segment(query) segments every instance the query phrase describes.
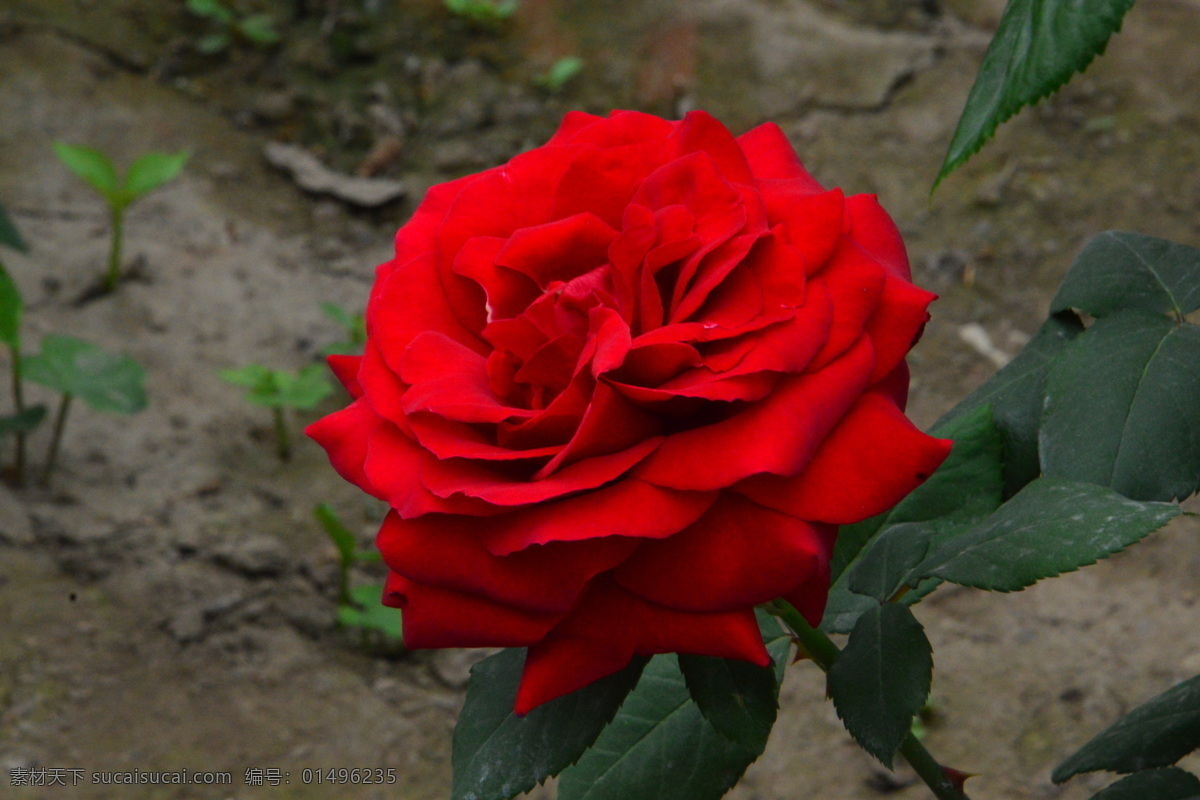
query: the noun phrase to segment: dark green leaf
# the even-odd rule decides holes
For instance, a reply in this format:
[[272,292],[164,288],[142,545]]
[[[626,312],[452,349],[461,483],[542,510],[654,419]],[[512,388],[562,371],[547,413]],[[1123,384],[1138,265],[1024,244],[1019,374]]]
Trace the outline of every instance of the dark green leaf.
[[[924,540],[936,538],[940,531],[957,531],[963,524],[980,520],[1000,504],[1003,489],[1002,470],[1003,437],[993,423],[990,406],[985,403],[965,410],[960,415],[940,421],[931,431],[933,435],[954,440],[955,444],[950,456],[930,478],[890,511],[865,522],[843,527],[839,532],[835,547],[832,571],[834,577],[821,627],[825,632],[848,633],[860,614],[872,606],[874,601],[850,590],[846,569],[862,555],[877,531],[908,523],[918,523]],[[915,600],[933,588],[927,587]]]
[[150,152],[137,159],[131,166],[125,178],[123,191],[127,198],[131,201],[168,182],[178,176],[191,156],[186,150],[176,153]]
[[0,341],[10,347],[15,349],[19,347],[20,339],[20,324],[23,307],[23,302],[18,288],[1,262],[0,265]]
[[748,748],[763,749],[775,721],[778,708],[778,689],[773,669],[738,660],[692,655],[679,654],[679,665],[692,698],[707,721],[727,738]]
[[351,532],[346,528],[328,503],[322,503],[315,507],[314,512],[315,517],[337,549],[343,564],[351,564],[356,561],[357,547],[355,538]]
[[1011,496],[1040,474],[1038,451],[1038,437],[1043,411],[1046,375],[1052,362],[1083,330],[1083,326],[1074,314],[1064,312],[1050,317],[1033,338],[1012,361],[940,419],[934,427],[934,431],[985,404],[991,405],[995,421],[1004,438],[1004,455],[1005,497]]
[[1173,767],[1140,772],[1127,776],[1094,795],[1089,800],[1188,800],[1200,794],[1200,780],[1187,771]]
[[838,714],[855,740],[890,769],[896,751],[911,729],[912,720],[928,698],[932,677],[932,651],[922,627],[908,608],[892,603],[876,604],[859,618],[846,645],[828,673],[828,689]]
[[1077,774],[1099,770],[1107,770],[1125,773],[1173,764],[1185,755],[1200,747],[1200,676],[1195,676],[1175,686],[1133,710],[1090,741],[1056,768],[1052,774],[1052,781],[1060,783]]
[[216,20],[227,24],[232,22],[235,17],[233,11],[217,0],[187,0],[187,7],[190,12],[199,16]]
[[115,169],[108,156],[90,147],[72,145],[60,141],[54,143],[54,150],[61,161],[77,176],[92,186],[110,203],[115,201],[120,188],[120,183]]
[[44,419],[46,414],[46,408],[43,404],[24,409],[21,413],[7,416],[0,417],[0,440],[11,434],[22,433],[28,433],[36,429]]
[[925,559],[934,530],[929,523],[909,522],[890,526],[872,540],[847,574],[847,585],[850,591],[871,597],[881,602],[889,600],[906,582],[912,570]]
[[1129,497],[1141,500],[1181,499],[1194,493],[1200,485],[1200,328],[1189,324],[1178,325],[1165,316],[1129,310],[1100,320],[1074,342],[1052,366],[1046,384],[1046,403],[1040,438],[1043,473],[1108,486]]
[[15,225],[7,213],[2,205],[0,205],[0,244],[22,252],[26,252],[28,248]]
[[729,740],[707,722],[690,696],[674,656],[654,656],[636,689],[629,695],[613,722],[601,733],[594,746],[585,752],[576,765],[564,772],[559,782],[558,800],[630,800],[634,798],[653,798],[657,800],[718,800],[733,786],[759,754]]
[[127,356],[108,352],[87,342],[71,337],[59,335],[48,335],[43,340],[41,353],[24,360],[24,375],[29,380],[63,393],[78,397],[97,410],[126,414],[131,414],[143,410],[147,403],[144,387],[145,373],[139,364]]
[[377,631],[393,639],[402,639],[401,612],[397,609],[382,605],[383,586],[378,584],[367,584],[352,587],[349,592],[354,605],[341,605],[338,609],[338,623],[345,626]]
[[1174,504],[1136,502],[1097,485],[1054,478],[1041,478],[1033,482],[984,521],[958,535],[937,541],[915,573],[933,576],[962,585],[995,591],[1018,591],[1042,579],[1078,569],[1121,550],[1166,524],[1181,512]]
[[1075,307],[1097,318],[1119,311],[1133,309],[1184,316],[1200,307],[1200,249],[1141,234],[1110,231],[1095,237],[1075,260],[1051,304],[1052,312]]
[[627,668],[572,693],[535,708],[522,718],[514,715],[513,709],[525,657],[522,649],[508,649],[473,666],[466,701],[454,732],[452,800],[506,800],[526,791],[574,763],[604,729],[638,681],[646,660],[637,658]]
[[1120,29],[1123,17],[1135,0],[1010,0],[980,67],[935,185],[982,147],[1000,125],[1023,107],[1044,98],[1065,84],[1073,74],[1086,68],[1093,58],[1103,52],[1110,37]]

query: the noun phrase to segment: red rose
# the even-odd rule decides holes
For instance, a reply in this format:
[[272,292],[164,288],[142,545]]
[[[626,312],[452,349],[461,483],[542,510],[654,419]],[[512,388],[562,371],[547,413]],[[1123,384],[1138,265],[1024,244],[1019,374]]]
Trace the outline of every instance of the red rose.
[[363,357],[334,357],[330,364],[356,400],[308,428],[342,476],[392,506],[377,541],[390,571],[384,602],[402,608],[408,647],[529,646],[516,706],[519,714],[622,668],[636,654],[682,652],[768,663],[752,608],[781,596],[816,623],[826,601],[829,559],[837,525],[859,521],[892,506],[940,465],[950,444],[919,433],[903,414],[908,382],[904,357],[920,333],[933,295],[914,286],[897,228],[873,197],[825,190],[806,172],[780,130],[768,123],[737,138],[701,111],[674,122],[631,111],[604,118],[571,112],[548,143],[489,171],[433,187],[396,238],[396,258],[380,266],[366,312],[368,340]]

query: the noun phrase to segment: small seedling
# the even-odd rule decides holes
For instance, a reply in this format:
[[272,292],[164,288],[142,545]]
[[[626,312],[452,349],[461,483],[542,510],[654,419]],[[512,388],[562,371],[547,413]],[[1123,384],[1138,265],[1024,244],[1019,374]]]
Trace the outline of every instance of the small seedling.
[[475,25],[483,27],[495,27],[512,17],[519,5],[518,0],[444,0],[445,6],[451,13]]
[[291,456],[291,440],[285,412],[289,409],[302,410],[311,409],[334,391],[326,375],[326,369],[323,365],[315,364],[302,368],[298,373],[270,369],[259,364],[251,364],[240,368],[220,371],[219,376],[228,383],[248,389],[246,396],[248,402],[272,409],[276,436],[277,452],[281,460],[289,460]]
[[319,307],[325,316],[335,322],[345,331],[346,339],[329,345],[321,350],[322,355],[360,355],[363,351],[367,336],[364,315],[360,313],[352,314],[344,309],[330,302],[322,302]]
[[121,414],[132,414],[144,409],[147,403],[144,386],[145,376],[143,368],[128,356],[109,352],[82,340],[63,335],[47,335],[42,342],[42,353],[25,359],[24,374],[28,380],[60,392],[62,396],[55,416],[52,439],[41,479],[43,485],[47,484],[54,468],[69,409],[73,399],[78,397],[95,410]]
[[581,58],[574,56],[569,56],[558,60],[544,73],[534,77],[534,83],[539,87],[552,94],[558,93],[583,70],[585,63]]
[[188,0],[187,7],[191,13],[210,21],[217,29],[199,40],[195,46],[200,52],[211,55],[224,51],[232,45],[235,39],[240,39],[261,47],[268,47],[279,42],[281,36],[275,28],[274,18],[268,14],[255,14],[240,16],[232,9],[217,0]]
[[123,179],[119,178],[110,157],[92,148],[67,144],[61,141],[54,144],[54,149],[60,160],[78,177],[90,185],[103,197],[109,208],[112,225],[112,236],[106,275],[103,286],[105,292],[114,291],[120,276],[123,215],[127,207],[142,196],[177,177],[190,157],[187,151],[175,153],[151,152],[140,157],[132,164]]
[[351,587],[349,583],[349,572],[356,563],[380,562],[381,558],[377,551],[358,548],[355,538],[328,504],[322,503],[315,508],[314,515],[338,550],[339,557],[338,612],[338,625],[380,632],[390,639],[400,640],[401,636],[401,615],[397,610],[383,606],[380,601],[384,586],[378,584],[368,584]]
[[[26,452],[26,436],[40,424],[45,415],[45,406],[26,407],[23,392],[23,367],[21,353],[20,326],[23,309],[23,301],[17,286],[0,262],[0,340],[9,350],[14,414],[0,417],[0,441],[10,435],[15,436],[15,456],[12,472],[12,480],[18,487],[24,483]],[[27,248],[15,226],[0,206],[0,243],[13,249],[24,252]]]

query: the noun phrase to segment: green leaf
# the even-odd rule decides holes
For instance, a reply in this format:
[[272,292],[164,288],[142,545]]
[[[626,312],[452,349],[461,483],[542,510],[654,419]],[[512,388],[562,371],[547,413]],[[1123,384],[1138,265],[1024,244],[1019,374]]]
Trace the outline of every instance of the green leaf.
[[1022,108],[1051,94],[1103,52],[1110,37],[1120,29],[1123,17],[1135,0],[1010,0],[982,63],[934,186],[981,148],[998,126]]
[[[940,421],[930,433],[956,442],[950,455],[930,478],[889,512],[858,524],[841,528],[836,541],[832,569],[834,577],[821,627],[826,632],[848,633],[861,613],[873,606],[873,600],[851,590],[847,569],[866,554],[878,531],[903,524],[908,538],[919,537],[922,554],[929,540],[937,537],[940,531],[957,532],[963,524],[980,520],[1000,505],[1003,489],[1002,466],[1003,436],[994,424],[990,405],[983,404],[965,410],[958,416]],[[932,590],[929,585],[915,600]],[[899,544],[903,538],[890,544]]]
[[1005,497],[1010,497],[1041,473],[1038,450],[1038,436],[1042,421],[1046,376],[1051,364],[1083,330],[1082,324],[1074,314],[1064,312],[1050,317],[1033,338],[1012,361],[940,419],[934,426],[935,431],[984,404],[991,405],[996,425],[1004,437],[1004,455]]
[[83,340],[61,335],[48,335],[43,340],[41,353],[26,359],[24,363],[24,375],[29,380],[63,393],[78,397],[97,410],[125,414],[135,413],[145,408],[147,401],[144,388],[145,374],[143,368],[128,356],[108,352]]
[[248,388],[252,390],[265,393],[275,391],[274,372],[265,366],[255,364],[251,364],[240,368],[221,370],[217,373],[221,379],[233,385]]
[[959,535],[938,541],[914,573],[937,577],[954,583],[994,591],[1018,591],[1039,580],[1075,570],[1116,553],[1158,529],[1182,512],[1173,504],[1136,502],[1097,485],[1052,478],[1036,479],[984,521]]
[[452,800],[506,800],[527,791],[572,764],[595,741],[639,679],[646,662],[638,657],[627,668],[574,692],[541,705],[522,718],[515,715],[513,709],[525,657],[523,649],[509,649],[488,658],[473,667],[466,700],[453,735],[453,767]]
[[706,720],[689,694],[675,657],[659,655],[650,661],[636,689],[630,694],[613,721],[574,766],[563,772],[558,789],[558,800],[629,800],[633,798],[653,798],[657,800],[718,800],[737,782],[747,767],[760,753],[728,740]]
[[828,690],[839,716],[855,740],[890,769],[896,752],[911,728],[912,720],[927,700],[932,680],[932,651],[922,627],[908,608],[892,603],[875,605],[858,619],[846,645],[828,673]]
[[1094,795],[1089,800],[1188,800],[1200,794],[1200,779],[1185,770],[1174,767],[1137,772],[1120,780]]
[[1074,262],[1051,304],[1052,312],[1075,307],[1097,318],[1123,310],[1133,309],[1184,316],[1200,307],[1200,249],[1141,234],[1109,231],[1091,240]]
[[120,183],[113,163],[106,155],[90,147],[72,145],[59,141],[52,145],[58,157],[75,175],[89,184],[111,204],[117,200],[120,187]]
[[277,372],[275,378],[279,388],[278,405],[289,408],[302,409],[311,409],[335,390],[327,377],[327,371],[325,365],[313,364],[303,368],[295,375]]
[[187,7],[190,12],[199,16],[216,20],[226,24],[231,23],[235,18],[233,11],[217,0],[187,0]]
[[278,43],[281,37],[275,28],[274,18],[268,14],[257,14],[246,17],[236,25],[237,31],[248,40],[259,46],[268,46]]
[[1200,676],[1195,676],[1173,687],[1136,708],[1095,737],[1057,767],[1052,774],[1052,781],[1060,783],[1077,774],[1099,770],[1107,770],[1125,773],[1173,764],[1185,755],[1200,747]]
[[560,59],[553,64],[547,72],[535,78],[535,83],[551,93],[560,91],[583,70],[585,63],[581,58],[574,56],[569,56]]
[[15,225],[7,213],[2,205],[0,205],[0,244],[4,245],[21,252],[27,252],[28,248]]
[[351,564],[355,562],[358,550],[355,538],[351,532],[346,528],[328,503],[322,503],[315,507],[314,512],[315,517],[337,549],[343,564]]
[[1046,397],[1040,444],[1043,473],[1108,486],[1125,496],[1141,500],[1183,499],[1200,488],[1200,327],[1188,324],[1178,325],[1165,316],[1130,310],[1101,319],[1073,343],[1052,366],[1046,384]]
[[776,719],[778,708],[778,688],[772,667],[761,667],[751,663],[732,659],[679,654],[679,665],[690,694],[707,721],[727,738],[750,749],[763,749]]
[[131,201],[172,180],[178,176],[191,156],[187,150],[174,153],[150,152],[137,159],[131,166],[125,178],[123,190],[127,198]]
[[904,585],[915,568],[924,561],[934,531],[930,523],[910,522],[889,527],[872,540],[861,556],[847,573],[847,587],[852,592],[870,597],[880,602],[887,602]]
[[46,408],[43,404],[25,408],[21,413],[7,416],[0,417],[0,440],[11,434],[32,432],[39,426],[46,416]]
[[231,45],[231,41],[228,35],[224,33],[215,33],[204,36],[196,42],[196,49],[201,53],[208,55],[213,55],[226,49]]
[[380,584],[366,584],[352,587],[349,593],[354,605],[339,605],[337,617],[339,625],[377,631],[390,638],[398,640],[402,638],[402,615],[398,609],[385,606],[380,601],[384,587]]
[[0,264],[0,341],[14,349],[19,348],[20,338],[20,324],[23,307],[23,302],[18,288],[1,262]]

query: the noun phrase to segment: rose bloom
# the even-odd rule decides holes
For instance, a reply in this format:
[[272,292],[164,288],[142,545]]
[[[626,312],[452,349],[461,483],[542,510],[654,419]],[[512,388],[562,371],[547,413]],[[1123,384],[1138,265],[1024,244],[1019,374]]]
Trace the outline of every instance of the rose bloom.
[[932,294],[914,286],[899,232],[873,196],[826,190],[807,173],[779,128],[767,123],[737,138],[711,116],[695,111],[679,122],[620,110],[605,118],[572,111],[549,142],[493,169],[433,187],[396,238],[394,259],[380,266],[366,310],[368,336],[364,356],[329,359],[354,403],[307,428],[343,477],[391,506],[377,539],[389,571],[383,602],[401,609],[407,647],[529,647],[515,706],[518,714],[621,669],[636,655],[677,652],[770,663],[752,609],[782,596],[816,625],[825,605],[836,526],[862,520],[894,505],[938,468],[951,444],[920,433],[903,414],[909,379],[904,358],[923,328]]

